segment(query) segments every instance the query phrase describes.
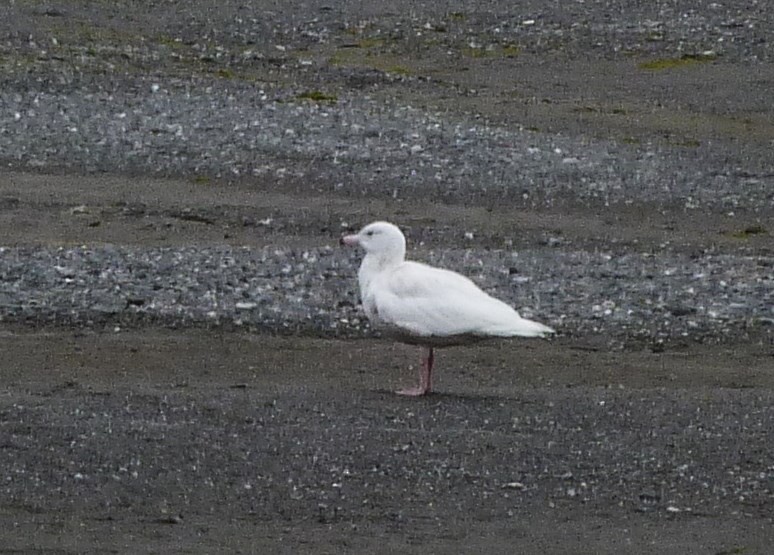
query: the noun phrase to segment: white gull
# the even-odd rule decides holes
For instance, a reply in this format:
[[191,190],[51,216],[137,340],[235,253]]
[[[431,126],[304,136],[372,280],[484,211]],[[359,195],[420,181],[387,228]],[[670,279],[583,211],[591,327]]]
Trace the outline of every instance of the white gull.
[[397,226],[386,222],[375,222],[366,226],[356,234],[342,237],[341,244],[351,246],[360,246],[366,253],[358,273],[359,288],[364,310],[373,326],[399,341],[423,347],[423,353],[419,386],[398,391],[400,395],[423,396],[432,390],[433,348],[466,344],[486,339],[516,337],[542,337],[555,332],[550,327],[521,317],[512,307],[484,292],[469,279],[455,272],[405,260],[406,246],[405,237]]

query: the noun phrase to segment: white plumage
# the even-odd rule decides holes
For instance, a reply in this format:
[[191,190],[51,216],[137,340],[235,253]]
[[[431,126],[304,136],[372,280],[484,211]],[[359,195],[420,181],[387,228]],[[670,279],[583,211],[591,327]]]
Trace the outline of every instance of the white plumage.
[[523,318],[507,304],[486,294],[467,278],[457,273],[414,262],[405,261],[394,267],[381,271],[368,280],[368,286],[361,290],[364,308],[370,320],[378,327],[386,327],[397,333],[415,338],[419,344],[438,342],[447,345],[450,341],[464,343],[471,340],[498,337],[540,337],[553,331],[546,326]]
[[419,387],[400,391],[404,394],[421,395],[430,391],[434,347],[464,344],[485,339],[512,337],[543,337],[554,332],[548,326],[523,318],[510,306],[484,292],[469,279],[455,272],[405,260],[405,237],[395,225],[385,222],[376,222],[364,227],[358,234],[342,237],[341,244],[361,246],[366,252],[358,274],[361,297],[366,314],[374,326],[400,341],[425,347]]

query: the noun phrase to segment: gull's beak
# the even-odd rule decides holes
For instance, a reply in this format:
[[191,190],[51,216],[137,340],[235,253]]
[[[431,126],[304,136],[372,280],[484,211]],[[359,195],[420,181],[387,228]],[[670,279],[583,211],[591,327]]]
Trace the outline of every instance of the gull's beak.
[[359,240],[357,235],[345,235],[340,238],[339,244],[345,246],[355,246],[359,245]]

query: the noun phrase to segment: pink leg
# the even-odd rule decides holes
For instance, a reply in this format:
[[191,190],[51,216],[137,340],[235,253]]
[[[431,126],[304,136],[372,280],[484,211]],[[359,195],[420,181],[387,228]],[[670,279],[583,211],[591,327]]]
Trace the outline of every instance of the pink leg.
[[422,363],[420,369],[419,382],[419,386],[400,390],[397,393],[401,395],[412,396],[421,396],[430,393],[432,389],[432,370],[434,362],[434,353],[432,348],[424,348],[425,352],[422,358]]

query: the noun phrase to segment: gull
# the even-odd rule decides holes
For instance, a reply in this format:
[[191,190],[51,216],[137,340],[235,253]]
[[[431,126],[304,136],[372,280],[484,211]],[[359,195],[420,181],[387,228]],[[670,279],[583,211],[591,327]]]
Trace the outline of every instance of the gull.
[[421,346],[422,356],[418,386],[399,390],[398,394],[412,396],[426,395],[432,391],[432,376],[435,348],[467,344],[489,339],[517,337],[545,337],[555,332],[551,327],[521,317],[512,307],[482,291],[473,281],[456,272],[406,260],[406,239],[400,229],[392,223],[380,221],[367,225],[356,234],[342,236],[341,245],[361,247],[365,254],[358,272],[358,282],[363,308],[372,326],[387,336],[404,343]]

